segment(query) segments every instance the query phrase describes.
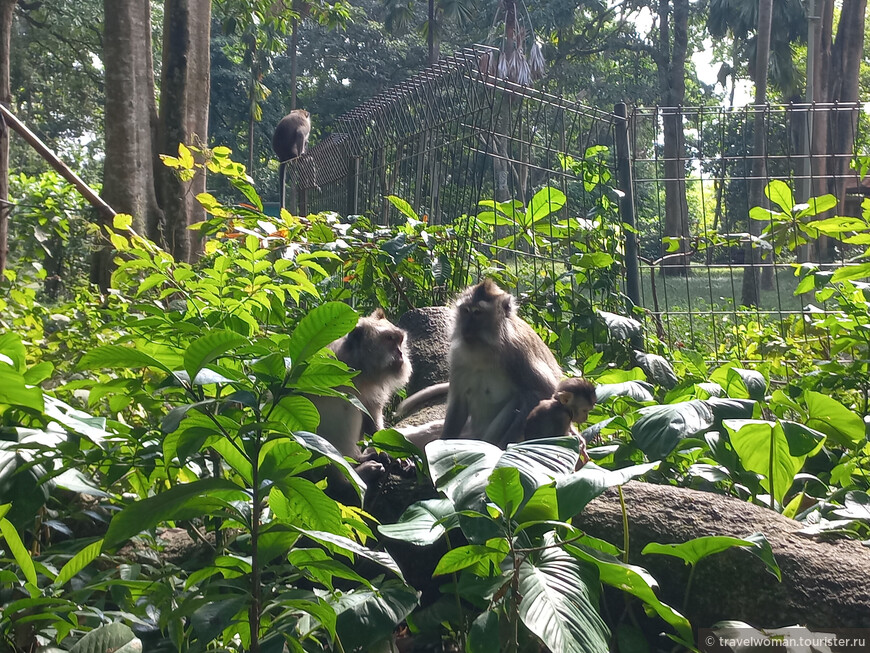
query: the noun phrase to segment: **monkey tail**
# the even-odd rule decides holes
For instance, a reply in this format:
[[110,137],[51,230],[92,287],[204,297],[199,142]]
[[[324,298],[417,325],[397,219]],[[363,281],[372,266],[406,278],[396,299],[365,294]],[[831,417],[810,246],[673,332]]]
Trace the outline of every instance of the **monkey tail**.
[[278,189],[279,205],[280,209],[285,209],[285,198],[286,176],[286,162],[281,162],[279,166],[279,176]]
[[397,421],[402,419],[416,410],[422,405],[434,399],[447,395],[449,386],[449,383],[445,382],[432,385],[421,390],[408,397],[398,405],[394,414],[394,419]]

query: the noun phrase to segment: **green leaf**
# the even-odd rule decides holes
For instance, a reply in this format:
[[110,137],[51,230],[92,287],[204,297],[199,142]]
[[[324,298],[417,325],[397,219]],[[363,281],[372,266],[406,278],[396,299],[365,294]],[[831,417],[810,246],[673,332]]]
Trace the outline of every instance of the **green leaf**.
[[848,409],[839,402],[830,397],[814,391],[806,391],[803,396],[807,406],[808,418],[805,426],[822,432],[839,445],[851,448],[865,440],[865,427],[861,417]]
[[750,219],[761,221],[773,221],[778,218],[781,219],[787,217],[783,213],[772,211],[763,207],[757,206],[751,208],[749,212]]
[[718,383],[726,392],[729,397],[736,398],[751,398],[759,401],[764,399],[767,389],[767,381],[763,374],[757,371],[740,368],[732,362],[719,367],[710,376],[710,381]]
[[342,529],[341,514],[338,504],[313,483],[307,479],[296,477],[289,477],[280,482],[279,486],[271,489],[269,504],[276,517],[288,523],[298,525],[315,530],[322,530],[332,532],[338,532]]
[[675,387],[679,381],[675,371],[668,361],[664,357],[654,354],[648,354],[634,349],[633,352],[638,364],[644,371],[649,379],[662,386],[667,389]]
[[654,387],[649,383],[642,381],[625,381],[620,383],[598,384],[595,389],[597,403],[601,403],[615,396],[627,396],[639,402],[645,402],[654,401]]
[[657,460],[665,458],[677,445],[681,439],[696,437],[711,427],[713,423],[713,413],[705,402],[700,399],[675,404],[644,407],[637,412],[643,416],[631,427],[632,438],[650,459]]
[[417,502],[408,507],[395,524],[382,524],[378,526],[378,531],[384,536],[413,544],[419,546],[425,546],[433,544],[437,541],[450,529],[458,525],[458,521],[453,504],[447,499],[432,499]]
[[336,633],[345,651],[365,651],[382,650],[376,645],[390,637],[396,626],[404,620],[419,604],[419,593],[402,583],[392,580],[381,584],[375,589],[358,588],[350,592],[343,593],[337,600],[334,607],[337,614]]
[[[803,208],[795,214],[795,219],[800,219],[804,217],[809,217],[818,215],[836,207],[838,203],[837,198],[831,194],[828,194],[817,197],[810,198],[804,208]],[[811,222],[810,224],[815,227],[817,222]]]
[[850,217],[837,216],[821,220],[814,221],[809,224],[823,234],[838,236],[844,233],[853,232],[865,232],[868,228],[868,224],[861,219]]
[[202,645],[209,643],[221,634],[231,622],[235,616],[246,607],[246,599],[241,596],[230,596],[229,598],[215,597],[207,603],[198,608],[190,617],[190,622],[198,642]]
[[437,440],[425,446],[432,480],[436,487],[444,492],[456,506],[468,492],[482,491],[486,480],[503,453],[500,448],[482,441],[458,440]]
[[632,479],[643,475],[659,466],[659,461],[632,466],[616,470],[609,470],[603,469],[591,462],[586,464],[579,470],[567,476],[558,478],[556,482],[556,494],[559,508],[558,519],[568,519],[580,513],[589,502],[611,487],[622,485]]
[[387,198],[389,202],[407,218],[411,221],[420,222],[420,219],[409,203],[403,199],[394,195],[388,195]]
[[604,320],[611,337],[616,340],[628,340],[633,337],[642,335],[642,324],[636,320],[616,314],[604,311],[597,311],[597,314]]
[[781,208],[786,214],[791,215],[795,203],[792,191],[786,183],[780,180],[773,180],[765,187],[765,194],[770,200]]
[[284,425],[288,431],[315,431],[320,423],[320,415],[314,403],[305,396],[296,395],[282,397],[274,409],[265,411],[271,421],[275,421]]
[[17,531],[12,523],[5,517],[0,520],[0,532],[15,560],[28,582],[35,586],[37,585],[37,578],[34,565],[29,553],[20,538]]
[[230,178],[230,183],[245,196],[246,199],[255,207],[257,211],[263,212],[263,207],[261,199],[253,186],[246,179],[240,178]]
[[467,545],[458,547],[447,552],[439,561],[432,576],[446,575],[457,572],[480,563],[491,563],[496,569],[511,550],[509,543],[503,537],[488,541],[486,545]]
[[340,302],[328,302],[315,308],[302,318],[293,333],[288,343],[288,354],[294,365],[309,358],[317,351],[328,345],[335,340],[348,333],[357,325],[358,315],[352,308]]
[[43,361],[25,370],[22,375],[26,384],[36,386],[52,376],[54,369],[54,365],[47,361]]
[[43,391],[38,387],[27,387],[24,377],[8,365],[0,362],[0,404],[31,409],[40,413],[44,411]]
[[642,555],[653,554],[660,554],[678,558],[683,560],[690,565],[694,565],[705,557],[736,547],[752,547],[756,546],[754,542],[743,539],[727,536],[703,536],[678,544],[663,544],[652,542],[646,545],[642,551]]
[[[792,456],[790,449],[789,442],[780,423],[761,420],[724,420],[723,424],[727,430],[732,444],[746,470],[762,475],[765,479],[762,483],[777,501],[781,502],[793,482],[794,477],[801,469],[806,456]],[[771,488],[770,479],[771,468],[773,472],[773,487]]]
[[499,622],[498,613],[494,610],[486,610],[477,617],[472,624],[468,634],[466,645],[466,653],[492,653],[493,649],[493,642],[499,641]]
[[104,540],[100,539],[83,548],[63,566],[55,579],[53,583],[56,587],[61,587],[100,555]]
[[401,233],[381,244],[380,249],[389,255],[394,265],[397,265],[407,258],[417,247],[416,243],[412,241],[408,243],[408,235],[405,233]]
[[767,380],[760,372],[736,367],[733,367],[728,370],[729,383],[726,388],[730,396],[735,396],[730,391],[734,386],[733,380],[738,377],[742,383],[746,390],[748,397],[757,401],[763,400],[767,390]]
[[328,441],[324,438],[316,434],[304,431],[293,431],[292,434],[295,439],[307,449],[317,453],[326,457],[338,466],[340,471],[348,478],[361,501],[366,489],[366,485],[359,476],[351,465],[347,462],[342,454]]
[[532,198],[528,207],[528,212],[531,216],[531,222],[534,223],[560,210],[566,204],[566,195],[560,190],[550,186],[546,186],[538,191]]
[[831,277],[831,281],[835,283],[838,282],[857,279],[862,279],[870,276],[870,263],[863,263],[856,265],[847,265],[836,270]]
[[[591,574],[583,568],[578,560],[559,547],[544,549],[536,559],[529,557],[521,562],[518,572],[519,596],[519,615],[523,624],[543,641],[549,650],[561,653],[608,653],[610,633],[593,602],[596,592],[594,588],[598,581],[597,574]],[[551,533],[544,544],[555,544]]]
[[486,494],[501,510],[509,518],[515,515],[524,498],[523,488],[520,482],[520,474],[517,469],[508,467],[494,469],[486,487]]
[[781,582],[781,571],[774,555],[771,545],[765,536],[762,533],[758,532],[743,538],[747,541],[753,543],[754,546],[748,550],[759,558],[766,566],[768,571]]
[[566,550],[576,557],[598,567],[600,582],[628,593],[638,598],[651,608],[686,641],[692,641],[692,628],[688,619],[671,607],[660,600],[656,594],[658,587],[657,582],[646,569],[622,562],[615,556],[581,544],[566,545]]
[[195,379],[200,370],[205,366],[231,350],[250,343],[247,338],[237,333],[226,330],[212,330],[206,335],[192,342],[184,353],[184,369],[189,375],[191,379]]
[[116,214],[113,218],[113,228],[120,231],[124,231],[129,230],[133,223],[133,219],[131,215],[125,214]]
[[860,491],[851,491],[846,494],[844,501],[844,507],[834,510],[834,514],[845,519],[870,521],[870,497],[866,492]]
[[70,649],[70,653],[141,653],[143,645],[130,628],[123,623],[117,622],[101,626],[89,632]]
[[328,360],[311,359],[310,363],[298,378],[295,385],[301,390],[324,388],[333,388],[350,384],[354,374],[349,371],[346,365],[338,361]]
[[242,496],[242,491],[235,483],[219,478],[209,478],[186,484],[182,484],[156,495],[129,505],[114,516],[105,535],[103,547],[104,551],[117,545],[145,530],[152,528],[163,521],[175,519],[190,502],[212,495],[217,492],[225,493],[230,492]]
[[495,226],[508,226],[516,224],[514,220],[494,211],[482,211],[477,214],[477,220],[483,224]]
[[172,370],[166,365],[154,358],[133,348],[119,345],[106,345],[95,348],[84,355],[77,365],[77,369],[81,371],[95,369],[137,369],[145,367],[157,368],[171,374]]
[[[0,353],[9,359],[11,365],[19,372],[23,373],[26,367],[26,350],[19,337],[13,331],[7,331],[4,333],[0,334]],[[0,361],[4,360],[0,357]]]
[[355,541],[343,536],[328,532],[311,530],[297,527],[296,530],[334,552],[339,552],[351,558],[354,554],[368,559],[388,569],[404,581],[404,576],[393,558],[386,552],[375,551],[364,546]]

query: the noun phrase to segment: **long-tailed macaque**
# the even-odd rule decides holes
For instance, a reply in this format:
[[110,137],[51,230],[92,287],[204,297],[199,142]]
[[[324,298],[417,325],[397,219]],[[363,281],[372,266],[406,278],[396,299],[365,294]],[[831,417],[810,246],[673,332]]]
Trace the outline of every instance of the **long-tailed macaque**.
[[318,434],[330,441],[343,455],[359,460],[362,453],[358,444],[364,434],[371,434],[384,427],[383,411],[385,406],[396,391],[406,384],[411,374],[411,366],[408,357],[405,331],[392,324],[381,309],[377,309],[370,316],[360,318],[357,325],[351,332],[329,345],[335,356],[349,367],[360,371],[354,379],[354,388],[343,389],[357,396],[370,415],[365,414],[344,399],[335,397],[311,397],[319,411],[321,418]]
[[487,280],[467,289],[459,296],[455,308],[455,324],[451,342],[448,399],[442,438],[466,437],[483,440],[501,446],[522,440],[527,416],[540,401],[552,397],[562,372],[552,353],[537,333],[517,315],[514,298],[500,288],[491,280]]
[[280,162],[279,169],[279,199],[281,207],[284,206],[286,175],[286,161],[302,156],[306,151],[311,128],[310,113],[302,109],[294,109],[280,120],[274,131],[272,142],[273,149]]
[[551,398],[540,401],[529,414],[525,424],[524,436],[526,440],[545,437],[565,435],[571,434],[573,423],[581,424],[587,420],[590,411],[596,404],[595,386],[585,378],[569,378],[561,381],[557,387],[555,394]]

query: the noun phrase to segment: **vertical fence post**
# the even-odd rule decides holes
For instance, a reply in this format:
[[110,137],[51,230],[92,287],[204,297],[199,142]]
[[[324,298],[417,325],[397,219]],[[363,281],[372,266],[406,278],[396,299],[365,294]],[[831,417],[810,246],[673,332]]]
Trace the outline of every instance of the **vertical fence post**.
[[633,305],[637,306],[641,304],[640,291],[640,281],[635,212],[634,188],[632,174],[627,108],[625,103],[617,103],[614,108],[614,112],[617,117],[615,138],[617,157],[617,187],[621,191],[620,204],[620,211],[622,222],[629,227],[625,231],[626,293]]
[[349,167],[347,181],[347,208],[346,215],[356,215],[360,212],[358,210],[359,192],[359,180],[360,156],[352,156]]

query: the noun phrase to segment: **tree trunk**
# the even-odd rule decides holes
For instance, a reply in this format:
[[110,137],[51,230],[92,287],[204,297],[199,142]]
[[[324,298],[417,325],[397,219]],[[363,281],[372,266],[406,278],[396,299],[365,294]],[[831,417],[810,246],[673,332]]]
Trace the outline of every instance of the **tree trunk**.
[[[818,103],[850,103],[858,100],[858,78],[863,46],[866,6],[866,0],[844,0],[834,40],[834,0],[818,0],[817,6],[821,19],[818,28],[817,49],[815,53],[815,87]],[[813,119],[812,148],[812,171],[815,195],[832,193],[839,199],[841,212],[845,196],[845,179],[848,173],[848,163],[853,153],[855,132],[857,124],[857,107],[850,111],[848,107],[834,112],[823,109],[815,112]],[[822,237],[818,244],[820,263],[833,261],[832,239]]]
[[[752,169],[749,190],[750,206],[761,206],[764,202],[764,189],[766,181],[766,122],[767,82],[770,47],[770,36],[772,16],[772,0],[759,0],[758,33],[754,74],[755,88],[755,112],[753,118],[753,131],[754,139]],[[761,279],[759,272],[761,261],[760,251],[751,243],[746,246],[745,264],[742,287],[742,304],[746,306],[757,306],[759,301],[759,287]],[[750,219],[749,227],[751,236],[760,236],[763,226],[760,221]]]
[[[140,233],[159,243],[162,212],[157,202],[153,165],[154,137],[152,118],[156,111],[153,77],[150,7],[136,0],[104,0],[105,119],[105,157],[102,196],[115,210],[133,215],[133,227]],[[108,281],[106,265],[101,265],[91,273]]]
[[435,38],[436,32],[436,21],[435,0],[428,0],[428,14],[427,33],[428,55],[428,61],[430,66],[435,64],[438,59],[438,54],[436,51],[436,42]]
[[831,65],[838,73],[832,81],[834,86],[831,100],[846,105],[831,116],[830,145],[831,156],[828,172],[830,183],[830,191],[838,198],[840,214],[844,213],[846,195],[845,191],[850,170],[849,163],[854,153],[854,145],[860,108],[857,103],[859,98],[859,73],[863,55],[865,15],[867,0],[844,0],[837,31],[837,36],[831,52]]
[[[179,143],[191,143],[195,138],[204,144],[207,140],[208,103],[210,80],[209,49],[211,0],[165,0],[163,58],[158,135],[159,153],[176,155]],[[205,219],[204,211],[196,200],[196,195],[205,191],[205,171],[200,169],[192,181],[183,183],[170,169],[163,167],[158,178],[158,195],[166,216],[166,234],[169,250],[178,261],[190,261],[197,257],[201,246],[188,229],[189,225]]]
[[297,67],[298,36],[299,20],[295,16],[292,20],[291,38],[291,42],[289,54],[290,58],[291,78],[291,87],[290,112],[297,108],[297,78],[298,74]]
[[[657,59],[658,75],[663,106],[663,147],[665,182],[665,235],[679,240],[679,251],[687,251],[690,236],[686,192],[684,152],[684,137],[681,106],[685,99],[685,67],[688,48],[688,27],[689,5],[688,0],[673,0],[673,32],[671,36],[669,4],[668,0],[659,0],[659,55]],[[667,260],[662,270],[667,274],[685,275],[688,271],[688,258],[677,256]]]
[[[8,221],[11,207],[7,205],[9,188],[9,128],[0,121],[0,281],[7,266],[8,244]],[[11,109],[11,85],[10,72],[12,19],[17,0],[0,0],[0,103]]]

